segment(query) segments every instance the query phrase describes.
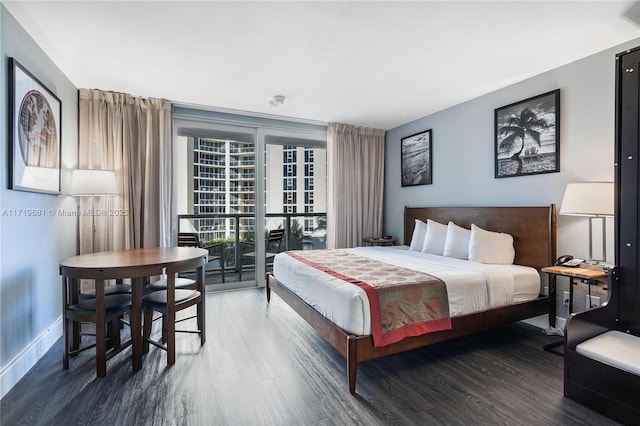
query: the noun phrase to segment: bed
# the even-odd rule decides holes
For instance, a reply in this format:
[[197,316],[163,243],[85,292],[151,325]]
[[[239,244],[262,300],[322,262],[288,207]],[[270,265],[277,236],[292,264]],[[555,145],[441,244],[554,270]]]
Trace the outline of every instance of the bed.
[[[357,365],[361,362],[481,331],[512,322],[544,314],[555,316],[555,305],[548,299],[555,300],[555,288],[549,288],[549,295],[542,294],[538,274],[535,291],[532,295],[530,276],[516,274],[513,299],[511,304],[499,306],[476,306],[471,308],[450,303],[451,308],[450,328],[410,337],[382,346],[375,344],[365,312],[361,323],[345,321],[341,314],[348,307],[333,306],[332,313],[321,307],[324,296],[316,291],[303,293],[290,272],[296,270],[295,263],[291,264],[291,253],[280,256],[274,264],[274,272],[268,276],[266,295],[269,302],[272,290],[299,314],[331,344],[347,361],[347,378],[349,393],[355,393]],[[530,267],[538,271],[555,260],[556,218],[555,205],[528,207],[406,207],[404,217],[404,242],[409,245],[417,218],[424,221],[428,219],[445,224],[451,221],[462,227],[469,228],[473,224],[487,230],[511,234],[515,250],[514,268]],[[407,251],[406,247],[400,248],[373,248],[350,250],[353,254],[377,258],[392,257],[404,251],[410,256],[418,256]],[[457,299],[455,284],[447,290]],[[457,260],[444,260],[458,269]],[[477,266],[480,274],[486,274],[485,268]],[[307,276],[301,281],[310,281]]]

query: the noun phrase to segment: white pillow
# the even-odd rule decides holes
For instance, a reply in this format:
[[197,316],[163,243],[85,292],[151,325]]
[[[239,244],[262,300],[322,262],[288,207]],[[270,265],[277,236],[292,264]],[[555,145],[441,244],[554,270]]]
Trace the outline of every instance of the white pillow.
[[421,251],[423,246],[427,229],[427,224],[420,220],[416,219],[409,250],[414,251]]
[[450,221],[447,227],[447,232],[443,255],[448,257],[452,257],[466,260],[469,256],[469,243],[471,231],[465,228],[459,226]]
[[513,244],[513,238],[510,234],[487,231],[472,223],[469,245],[469,260],[476,262],[490,264],[513,264],[515,256],[515,250]]
[[428,218],[426,228],[426,234],[423,246],[421,252],[439,255],[443,255],[447,232],[447,225],[442,224],[429,219]]

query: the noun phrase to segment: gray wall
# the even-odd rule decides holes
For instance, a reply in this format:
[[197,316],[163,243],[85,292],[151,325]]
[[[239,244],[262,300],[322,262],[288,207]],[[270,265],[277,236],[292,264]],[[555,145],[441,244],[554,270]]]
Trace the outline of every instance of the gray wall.
[[[386,138],[384,233],[403,238],[403,206],[470,206],[493,205],[500,206],[547,205],[555,202],[559,210],[566,183],[582,181],[614,181],[614,66],[616,54],[640,44],[640,38],[618,46],[448,109],[419,119],[388,131]],[[559,88],[561,92],[560,119],[560,173],[494,179],[494,109]],[[400,139],[426,129],[433,129],[433,185],[401,188],[400,175]],[[570,253],[577,257],[588,258],[588,228],[586,218],[559,216],[557,254]],[[607,260],[613,264],[613,219],[608,219]]]
[[[0,354],[1,395],[3,395],[61,335],[61,288],[58,266],[60,260],[76,254],[77,218],[59,215],[59,210],[75,210],[75,201],[69,197],[8,190],[7,163],[8,159],[7,108],[8,58],[15,58],[62,100],[62,182],[63,192],[71,170],[77,166],[77,89],[44,53],[2,5],[0,7],[0,50],[2,61],[0,69],[0,142],[0,162],[2,171],[0,179]],[[19,216],[15,209],[42,209],[48,213],[52,208],[56,213],[33,217]]]

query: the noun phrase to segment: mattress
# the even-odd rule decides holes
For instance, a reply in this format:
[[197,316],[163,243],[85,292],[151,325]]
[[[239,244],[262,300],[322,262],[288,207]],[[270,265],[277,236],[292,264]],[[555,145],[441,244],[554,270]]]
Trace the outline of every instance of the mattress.
[[[533,268],[516,265],[491,265],[407,250],[406,246],[399,247],[362,247],[343,250],[356,255],[431,274],[445,282],[449,301],[450,315],[454,317],[510,304],[532,300],[538,297],[540,290],[540,274]],[[349,333],[356,335],[367,335],[371,333],[369,302],[365,292],[362,288],[339,279],[301,262],[284,253],[280,253],[274,258],[273,274],[281,283],[332,322]]]

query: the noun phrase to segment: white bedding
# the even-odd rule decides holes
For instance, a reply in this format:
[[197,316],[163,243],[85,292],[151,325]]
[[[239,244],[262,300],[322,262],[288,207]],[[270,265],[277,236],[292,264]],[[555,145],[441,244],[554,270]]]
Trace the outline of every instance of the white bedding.
[[[485,264],[408,250],[404,247],[362,247],[345,250],[356,255],[431,274],[445,282],[448,294],[450,313],[452,317],[537,298],[540,292],[540,274],[533,268],[516,265],[499,265]],[[284,253],[280,253],[274,258],[273,274],[281,283],[300,297],[328,319],[346,331],[358,335],[371,334],[369,304],[366,294],[362,288],[348,283],[292,258]]]

